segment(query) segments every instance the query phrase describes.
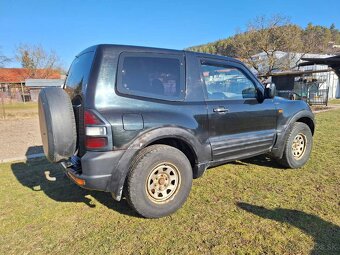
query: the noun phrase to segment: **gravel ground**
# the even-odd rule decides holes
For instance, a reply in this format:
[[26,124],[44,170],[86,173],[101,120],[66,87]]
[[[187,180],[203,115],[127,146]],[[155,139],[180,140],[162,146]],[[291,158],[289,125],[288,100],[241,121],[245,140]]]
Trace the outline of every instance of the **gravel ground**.
[[40,134],[38,115],[33,118],[0,120],[0,162],[10,159],[17,159],[24,158],[28,155],[35,154],[43,152],[41,145],[42,145]]

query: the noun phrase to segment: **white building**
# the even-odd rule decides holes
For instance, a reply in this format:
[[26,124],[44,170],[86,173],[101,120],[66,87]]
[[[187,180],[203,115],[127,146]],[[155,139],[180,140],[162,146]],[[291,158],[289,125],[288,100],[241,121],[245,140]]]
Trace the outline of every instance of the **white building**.
[[[303,66],[297,68],[298,64],[305,62],[300,59],[303,58],[329,58],[335,55],[321,54],[312,54],[296,53],[292,53],[279,51],[275,53],[275,58],[279,60],[277,62],[278,68],[283,65],[287,66],[288,64],[293,70],[306,71],[310,71],[327,70],[330,68],[326,65],[319,65]],[[330,71],[326,72],[314,73],[312,74],[313,78],[318,80],[320,83],[320,88],[324,89],[329,88],[329,99],[336,98],[340,98],[340,83],[339,78],[334,71]],[[263,70],[268,70],[268,65],[267,56],[265,52],[254,55],[253,58],[259,65]],[[279,70],[274,72],[280,72]]]

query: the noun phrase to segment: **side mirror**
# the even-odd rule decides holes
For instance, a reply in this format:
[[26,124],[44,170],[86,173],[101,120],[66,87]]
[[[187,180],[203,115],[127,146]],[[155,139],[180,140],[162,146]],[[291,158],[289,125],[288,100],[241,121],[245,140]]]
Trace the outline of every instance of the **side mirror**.
[[275,97],[276,93],[276,87],[274,83],[269,83],[265,85],[265,98],[270,98],[270,99]]

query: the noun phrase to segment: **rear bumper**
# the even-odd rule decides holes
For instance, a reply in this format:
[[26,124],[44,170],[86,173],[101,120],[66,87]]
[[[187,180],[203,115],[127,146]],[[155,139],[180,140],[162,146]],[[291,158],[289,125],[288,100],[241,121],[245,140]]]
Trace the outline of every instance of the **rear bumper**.
[[113,171],[115,171],[117,165],[120,159],[125,151],[121,150],[119,151],[97,152],[86,152],[84,156],[80,158],[76,156],[71,157],[69,160],[61,163],[67,176],[74,182],[81,187],[87,189],[103,191],[109,191],[109,186],[111,179]]

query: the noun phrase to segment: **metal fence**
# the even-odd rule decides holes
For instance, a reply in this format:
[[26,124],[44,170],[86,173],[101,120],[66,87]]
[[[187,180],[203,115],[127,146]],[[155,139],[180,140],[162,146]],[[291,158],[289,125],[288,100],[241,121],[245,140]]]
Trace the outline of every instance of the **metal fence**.
[[277,93],[278,96],[286,98],[292,100],[302,100],[306,102],[310,105],[326,105],[327,107],[328,102],[328,98],[329,88],[324,89],[320,89],[319,87],[319,83],[317,82],[305,83],[299,82],[295,82],[293,90],[278,90]]
[[327,107],[328,102],[328,98],[329,88],[325,89],[319,89],[316,91],[311,91],[308,93],[308,97],[307,101],[309,105],[326,105]]

